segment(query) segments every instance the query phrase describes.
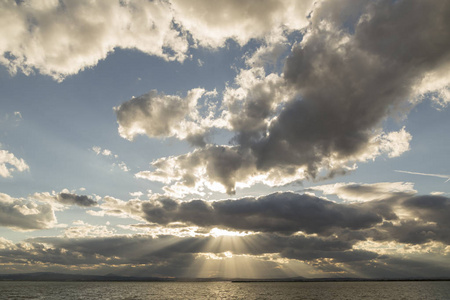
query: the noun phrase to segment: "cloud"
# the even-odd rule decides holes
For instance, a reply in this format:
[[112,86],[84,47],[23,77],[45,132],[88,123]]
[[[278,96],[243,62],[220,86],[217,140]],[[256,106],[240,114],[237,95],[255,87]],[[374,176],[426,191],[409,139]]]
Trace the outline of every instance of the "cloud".
[[416,175],[428,176],[441,178],[448,179],[444,182],[448,182],[450,179],[450,175],[436,174],[425,173],[415,172],[405,171],[399,170],[395,170],[395,172],[397,172]]
[[122,171],[127,172],[129,171],[129,169],[125,162],[121,161],[118,160],[119,156],[116,154],[112,154],[114,153],[110,150],[105,148],[103,150],[101,147],[97,146],[93,146],[92,149],[97,155],[101,155],[115,160],[115,161],[116,162],[112,163],[112,167],[116,167],[116,166],[122,170]]
[[96,237],[100,237],[111,236],[116,232],[107,226],[101,225],[97,225],[97,226],[84,223],[85,222],[81,221],[72,223],[77,226],[68,227],[64,231],[64,236],[68,238],[77,238]]
[[28,75],[35,71],[61,81],[67,76],[96,65],[100,60],[104,59],[117,48],[134,49],[171,61],[184,61],[188,56],[189,47],[188,36],[193,39],[194,43],[215,48],[223,46],[226,39],[233,39],[242,45],[254,38],[263,38],[274,29],[278,31],[282,28],[292,31],[304,27],[307,23],[307,16],[313,1],[281,1],[269,0],[264,3],[232,1],[147,1],[143,0],[129,1],[112,1],[104,0],[92,2],[87,0],[77,1],[19,1],[7,0],[0,4],[1,33],[0,48],[0,62],[14,74],[19,70]]
[[36,69],[42,74],[51,76],[56,80],[63,80],[66,76],[78,73],[79,71],[97,64],[116,48],[134,49],[169,60],[183,61],[186,57],[188,43],[185,36],[174,27],[172,11],[168,2],[164,1],[113,1],[103,0],[94,2],[85,0],[79,1],[19,1],[7,0],[0,3],[0,19],[2,20],[0,50],[0,63],[4,64],[13,74],[19,70],[28,75]]
[[370,211],[364,207],[358,206],[339,204],[312,196],[289,193],[278,193],[256,198],[245,198],[234,200],[224,200],[209,202],[201,200],[195,200],[184,202],[177,201],[163,196],[155,197],[155,199],[146,201],[135,199],[125,202],[108,196],[100,206],[107,214],[121,216],[128,216],[149,222],[164,225],[175,222],[181,222],[203,227],[214,227],[242,231],[267,232],[279,232],[290,234],[299,231],[324,235],[331,235],[334,228],[348,228],[354,230],[371,227],[382,222],[383,217],[375,211]]
[[[319,180],[333,177],[356,169],[357,163],[372,160],[383,154],[394,159],[409,150],[412,137],[404,127],[396,131],[386,132],[382,129],[383,121],[390,117],[405,116],[421,94],[425,93],[421,86],[433,73],[445,74],[442,69],[449,70],[449,51],[446,13],[450,10],[449,5],[440,1],[395,1],[361,1],[356,5],[350,1],[323,1],[314,6],[309,24],[305,29],[302,40],[293,47],[285,62],[282,74],[267,74],[258,63],[248,70],[241,71],[236,78],[236,88],[227,88],[224,93],[222,118],[227,122],[227,128],[235,134],[230,146],[213,146],[181,156],[157,160],[152,164],[157,170],[140,172],[136,176],[173,184],[165,188],[168,195],[182,195],[191,191],[198,194],[205,187],[235,193],[237,187],[248,186],[258,182],[274,185],[309,179]],[[166,172],[168,166],[180,168],[175,172]],[[207,171],[198,166],[215,166]],[[412,28],[421,34],[410,35]],[[194,173],[205,177],[189,176]]]
[[[0,263],[7,268],[14,266],[15,270],[23,268],[26,262],[28,270],[41,271],[46,270],[71,271],[76,265],[78,271],[106,273],[119,270],[128,275],[165,276],[195,276],[199,270],[192,267],[207,260],[210,268],[216,269],[214,262],[238,263],[243,258],[249,264],[262,264],[268,274],[285,277],[287,273],[274,273],[270,270],[290,268],[295,264],[305,264],[302,274],[316,277],[320,274],[334,276],[336,272],[350,276],[383,277],[401,277],[413,275],[408,267],[413,267],[415,276],[434,276],[445,273],[449,266],[443,257],[450,243],[449,220],[450,199],[442,196],[428,195],[416,196],[406,185],[398,183],[381,183],[369,185],[348,185],[349,189],[366,191],[366,195],[380,194],[384,197],[360,203],[337,203],[308,195],[289,193],[279,193],[255,198],[251,197],[234,200],[205,201],[201,200],[180,201],[156,195],[150,200],[135,199],[124,201],[106,196],[99,207],[105,214],[133,218],[148,222],[135,225],[134,229],[142,232],[137,234],[119,235],[112,226],[91,225],[81,221],[75,221],[72,226],[65,229],[64,236],[32,238],[17,244],[0,238]],[[1,217],[2,225],[21,230],[49,228],[56,222],[51,206],[21,199],[14,199],[4,194],[0,194],[0,206],[5,215]],[[224,230],[253,232],[234,236],[217,234],[220,227]],[[385,268],[386,263],[396,267]]]
[[59,193],[56,197],[57,201],[63,204],[68,205],[75,205],[87,207],[94,206],[98,203],[97,202],[85,195],[77,195],[69,193]]
[[190,90],[184,99],[179,96],[160,94],[155,90],[150,91],[149,93],[132,99],[114,108],[119,126],[119,133],[121,137],[132,141],[136,135],[145,134],[150,137],[169,137],[174,136],[180,139],[185,139],[195,145],[205,145],[204,137],[206,129],[197,122],[199,117],[197,109],[197,102],[200,98],[205,93],[204,89],[197,88]]
[[[252,143],[259,143],[258,137],[260,137],[258,131],[251,129],[257,126],[265,127],[268,123],[261,119],[252,126],[242,126],[242,132],[235,137],[234,141],[243,142],[239,145],[228,146],[212,145],[207,145],[203,148],[195,150],[187,154],[162,158],[153,161],[151,165],[154,170],[139,172],[134,176],[152,181],[158,181],[166,184],[164,190],[168,196],[182,197],[188,194],[204,195],[204,189],[232,194],[236,194],[236,188],[242,188],[251,186],[257,183],[263,183],[269,186],[281,186],[297,181],[311,178],[322,179],[317,174],[319,170],[328,172],[324,179],[340,174],[344,174],[356,168],[353,162],[358,161],[366,161],[385,153],[390,156],[395,155],[406,149],[409,144],[410,135],[402,129],[398,132],[392,132],[387,136],[383,133],[373,137],[365,150],[358,154],[342,158],[335,154],[330,157],[322,158],[320,164],[315,164],[311,161],[302,161],[308,157],[308,153],[292,149],[297,160],[287,155],[273,157],[279,164],[269,167],[260,167],[259,154],[247,147],[253,147]],[[251,118],[241,117],[242,118],[233,117],[229,119],[231,126],[240,126],[246,122],[251,123]],[[321,156],[320,152],[313,152],[314,147],[310,149],[311,156]],[[391,139],[392,135],[399,136],[398,140]]]
[[111,150],[107,149],[103,149],[102,151],[102,148],[98,146],[93,146],[92,149],[97,155],[101,155],[100,154],[104,156],[111,156],[113,155]]
[[[24,242],[15,244],[10,241],[0,238],[0,261],[6,269],[12,266],[17,270],[22,269],[25,262],[28,269],[41,270],[77,271],[85,273],[95,272],[103,274],[114,271],[124,275],[153,276],[197,277],[201,274],[202,264],[209,270],[217,270],[217,276],[240,277],[252,277],[249,268],[261,267],[267,277],[282,277],[292,273],[280,271],[301,266],[301,275],[308,277],[315,277],[319,276],[332,277],[336,276],[336,272],[342,276],[351,277],[357,275],[367,277],[377,277],[434,276],[445,274],[448,269],[448,261],[436,259],[436,253],[427,253],[424,248],[422,255],[429,259],[419,262],[413,254],[399,254],[394,251],[388,255],[369,250],[355,249],[356,241],[343,241],[335,237],[322,237],[298,235],[288,236],[266,233],[254,235],[237,237],[215,237],[209,236],[181,237],[170,235],[151,236],[138,234],[132,235],[112,235],[93,237],[42,237],[29,239]],[[229,272],[228,264],[246,266],[236,274]]]
[[[265,138],[255,143],[252,148],[258,159],[258,168],[268,169],[280,165],[307,165],[309,173],[314,177],[320,167],[329,159],[334,157],[350,159],[370,150],[375,131],[381,126],[380,122],[397,111],[401,111],[408,98],[412,98],[418,81],[448,59],[448,47],[438,42],[447,34],[439,22],[435,22],[435,12],[444,23],[446,7],[437,1],[431,1],[424,5],[420,2],[399,1],[392,3],[385,0],[368,5],[351,30],[345,28],[336,15],[342,9],[336,9],[336,3],[326,2],[314,11],[310,26],[301,43],[295,46],[285,64],[284,77],[288,83],[293,85],[298,92],[296,99],[290,101],[271,124]],[[390,157],[395,157],[408,149],[409,134],[402,130],[395,134],[391,133],[385,135],[385,139],[392,142],[397,137],[401,137],[402,143],[388,145]],[[411,21],[423,31],[431,34],[404,36],[399,32],[399,28],[405,28]],[[406,42],[412,46],[417,44],[417,51],[404,51]],[[381,47],[380,36],[392,42],[385,47]],[[385,25],[381,26],[381,19],[385,21],[392,30],[387,30]],[[423,17],[421,10],[422,5],[427,12]],[[421,16],[417,22],[416,14]],[[323,19],[325,13],[329,19]],[[383,35],[378,31],[382,27]]]
[[[288,237],[269,234],[261,234],[250,237],[223,237],[219,238],[209,237],[179,237],[167,235],[161,235],[156,237],[137,235],[121,235],[97,237],[53,237],[33,238],[24,243],[15,244],[6,240],[0,240],[0,263],[14,265],[17,269],[26,260],[30,269],[37,265],[58,266],[63,269],[70,270],[75,265],[86,272],[90,270],[99,270],[103,273],[110,268],[123,271],[122,275],[132,275],[133,268],[139,270],[139,276],[154,276],[161,273],[166,276],[187,277],[194,277],[199,275],[193,265],[199,262],[202,257],[224,262],[228,260],[236,262],[242,257],[246,263],[247,270],[243,270],[237,274],[222,273],[218,276],[250,277],[248,266],[259,262],[270,276],[286,276],[280,270],[284,265],[289,263],[291,259],[312,262],[318,259],[328,258],[330,262],[335,259],[339,263],[350,263],[367,258],[376,258],[378,254],[360,250],[351,250],[351,244],[340,242],[333,238],[327,239],[299,236]],[[223,268],[209,267],[224,272]]]
[[227,39],[232,39],[236,41],[241,45],[245,45],[250,39],[263,39],[274,31],[278,31],[282,28],[290,31],[300,29],[304,27],[308,24],[307,16],[312,8],[313,1],[270,0],[256,1],[248,1],[244,2],[236,0],[228,1],[217,1],[199,0],[191,1],[173,0],[171,2],[175,17],[186,30],[197,40],[200,45],[214,48],[223,46]]
[[217,228],[234,231],[278,233],[286,235],[294,235],[299,232],[325,237],[336,235],[343,241],[370,240],[385,242],[394,241],[405,244],[423,244],[431,242],[450,244],[448,226],[446,218],[450,204],[450,199],[444,196],[432,195],[418,196],[410,183],[381,183],[377,184],[356,184],[320,186],[316,190],[322,190],[327,194],[336,194],[346,200],[357,201],[353,203],[338,203],[306,194],[297,194],[288,192],[272,194],[256,198],[252,197],[229,200],[208,201],[202,200],[181,201],[155,194],[148,200],[133,199],[126,201],[110,197],[104,197],[97,215],[108,215],[145,221],[152,226],[170,226],[177,224],[182,227],[196,226],[204,228]]
[[414,189],[414,184],[409,182],[382,182],[378,183],[369,184],[355,183],[340,183],[325,185],[310,187],[304,191],[320,191],[325,195],[337,195],[340,199],[353,202],[353,201],[360,202],[379,200],[393,197],[395,195],[413,195],[418,192]]
[[54,192],[50,193],[46,192],[40,193],[35,193],[30,197],[40,201],[47,202],[55,206],[55,209],[62,210],[67,206],[76,205],[82,207],[89,207],[96,206],[98,202],[85,195],[78,195],[71,193],[67,190],[64,190],[60,193],[56,193]]
[[23,172],[30,169],[26,162],[22,159],[17,158],[14,154],[6,150],[0,150],[0,176],[5,178],[12,177],[11,173],[15,171],[22,172]]
[[56,219],[52,206],[46,203],[42,204],[27,200],[18,198],[13,198],[6,194],[0,193],[0,226],[10,227],[12,229],[21,231],[43,229],[51,228],[56,224]]
[[224,112],[224,119],[227,121],[229,129],[238,133],[235,139],[238,144],[250,143],[266,132],[269,125],[272,120],[276,115],[276,111],[280,104],[287,102],[292,95],[282,77],[277,74],[273,73],[266,75],[263,67],[256,67],[246,70],[241,70],[235,80],[236,88],[227,87],[223,96],[223,106],[227,108]]

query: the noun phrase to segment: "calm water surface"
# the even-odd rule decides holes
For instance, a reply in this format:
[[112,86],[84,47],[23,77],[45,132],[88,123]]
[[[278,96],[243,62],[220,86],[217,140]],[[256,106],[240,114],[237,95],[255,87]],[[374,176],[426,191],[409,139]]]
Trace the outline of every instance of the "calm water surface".
[[274,283],[247,283],[213,282],[204,283],[198,282],[75,282],[11,282],[5,281],[0,283],[0,299],[133,299],[378,299],[450,299],[450,282],[356,282]]

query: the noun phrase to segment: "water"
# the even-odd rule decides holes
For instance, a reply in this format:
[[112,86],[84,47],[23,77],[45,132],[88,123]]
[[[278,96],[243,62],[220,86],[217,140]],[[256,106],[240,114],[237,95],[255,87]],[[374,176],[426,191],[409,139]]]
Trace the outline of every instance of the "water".
[[277,283],[273,282],[267,283],[195,282],[15,282],[5,281],[0,283],[0,299],[84,299],[208,299],[353,299],[450,299],[450,282],[337,282]]

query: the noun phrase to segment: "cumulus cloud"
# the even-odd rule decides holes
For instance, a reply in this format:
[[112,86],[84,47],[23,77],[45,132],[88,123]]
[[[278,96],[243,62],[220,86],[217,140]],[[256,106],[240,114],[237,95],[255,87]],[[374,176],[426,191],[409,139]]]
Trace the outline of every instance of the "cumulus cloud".
[[106,0],[98,1],[17,1],[2,1],[0,9],[2,21],[0,51],[2,55],[0,61],[5,66],[13,73],[20,70],[27,74],[36,69],[42,74],[49,75],[58,80],[62,80],[65,76],[77,73],[81,70],[95,65],[116,48],[134,49],[169,60],[183,61],[186,57],[188,43],[185,36],[174,26],[172,13],[169,2],[163,1],[110,1]]
[[[273,158],[279,163],[269,168],[260,166],[258,154],[248,148],[261,141],[261,136],[254,126],[267,126],[269,120],[260,119],[251,126],[244,126],[247,122],[251,123],[253,117],[232,117],[228,118],[229,126],[242,126],[242,131],[232,140],[240,142],[240,144],[231,146],[209,145],[187,154],[157,159],[150,164],[154,170],[138,172],[135,177],[154,181],[158,181],[167,184],[164,188],[167,195],[181,198],[187,194],[196,194],[203,195],[206,189],[219,192],[225,192],[229,194],[236,194],[236,188],[250,187],[256,183],[263,183],[269,186],[281,186],[300,180],[315,178],[320,179],[317,173],[319,169],[329,173],[324,178],[332,177],[337,174],[343,174],[355,168],[354,162],[369,160],[383,154],[393,156],[407,150],[411,136],[403,128],[398,132],[392,132],[388,134],[382,133],[374,136],[368,144],[366,149],[360,153],[342,158],[335,154],[330,157],[322,158],[319,165],[314,164],[313,161],[306,161],[307,153],[298,151],[291,153],[296,156],[297,160],[284,156],[277,156]],[[311,156],[320,156],[321,152],[313,152],[314,146],[310,151]],[[399,136],[399,139],[392,139],[392,136]],[[246,109],[240,109],[242,113]],[[285,160],[289,159],[290,164]]]
[[[386,155],[391,158],[398,157],[410,149],[411,134],[404,127],[397,131],[385,132],[382,127],[383,121],[390,117],[403,116],[417,101],[418,96],[431,90],[429,84],[425,92],[422,87],[433,74],[444,74],[443,69],[448,70],[449,52],[447,25],[449,5],[440,1],[395,1],[361,1],[356,5],[350,1],[323,1],[315,5],[301,41],[294,46],[285,63],[283,74],[272,73],[267,75],[256,53],[248,59],[250,69],[240,71],[235,81],[236,87],[227,87],[223,95],[222,120],[226,122],[226,128],[235,133],[231,146],[209,146],[202,150],[177,157],[164,158],[151,163],[157,170],[140,172],[137,177],[174,184],[165,188],[168,195],[180,195],[190,190],[194,193],[201,193],[201,188],[220,187],[228,193],[234,193],[237,187],[248,186],[257,182],[274,185],[307,179],[318,180],[328,178],[354,170],[357,163],[372,160],[381,155]],[[446,79],[435,89],[440,89],[450,81]],[[423,34],[405,34],[413,29]],[[166,171],[175,166],[180,169],[174,171]],[[261,52],[268,51],[269,43]]]
[[30,230],[45,229],[53,227],[56,222],[56,218],[51,205],[44,203],[38,203],[24,199],[14,198],[6,194],[0,193],[0,226],[4,226],[9,227],[15,230],[23,231]]
[[308,24],[307,15],[312,9],[313,1],[270,0],[256,1],[246,1],[244,2],[236,0],[228,1],[219,1],[197,0],[193,1],[173,0],[171,3],[174,10],[175,19],[179,21],[186,30],[188,30],[201,46],[218,47],[223,46],[227,39],[234,39],[241,45],[245,44],[251,39],[263,39],[270,35],[274,30],[278,31],[282,28],[288,30],[297,30],[303,28]]
[[250,143],[256,139],[260,139],[262,135],[266,132],[269,125],[273,118],[275,118],[277,108],[283,103],[289,100],[292,96],[289,92],[289,88],[285,83],[282,77],[277,74],[273,73],[266,76],[264,68],[260,67],[256,67],[248,70],[241,70],[235,80],[236,88],[229,87],[224,91],[223,100],[223,106],[226,107],[223,118],[227,121],[229,129],[238,133],[235,139],[238,144]]
[[36,70],[59,81],[86,68],[94,66],[116,48],[133,49],[171,61],[184,61],[189,55],[189,34],[195,44],[216,48],[222,46],[227,39],[233,39],[243,45],[253,38],[262,39],[274,30],[297,30],[307,25],[307,16],[311,9],[312,1],[269,0],[262,3],[254,1],[245,2],[237,1],[147,1],[143,0],[129,1],[60,1],[56,0],[46,1],[33,0],[19,1],[9,0],[2,2],[0,8],[1,30],[0,63],[7,67],[12,74],[20,71],[29,74]]
[[11,173],[16,171],[21,172],[23,172],[30,169],[26,162],[22,159],[17,158],[14,154],[6,150],[0,150],[0,176],[5,178],[12,177]]
[[207,127],[201,123],[209,122],[206,120],[200,120],[200,116],[197,107],[197,102],[205,93],[204,89],[197,88],[190,90],[185,98],[174,95],[166,95],[153,90],[146,94],[133,98],[117,107],[114,108],[119,126],[119,135],[129,140],[133,140],[136,135],[144,134],[150,137],[169,137],[173,136],[179,139],[185,139],[194,145],[206,145],[205,138]]
[[[298,97],[287,104],[275,121],[271,123],[267,136],[253,146],[260,167],[267,169],[280,164],[293,165],[308,165],[308,172],[314,175],[323,162],[332,157],[348,158],[362,154],[369,149],[376,129],[380,126],[380,122],[395,111],[399,111],[407,99],[413,97],[414,88],[418,81],[442,62],[448,59],[448,46],[439,44],[440,38],[434,36],[440,34],[442,38],[447,34],[431,13],[424,17],[421,13],[420,2],[411,3],[404,1],[393,3],[380,1],[366,7],[365,11],[354,25],[353,33],[331,15],[328,20],[323,18],[323,14],[337,14],[338,9],[327,10],[328,6],[338,5],[331,2],[326,2],[314,12],[311,24],[302,42],[295,46],[285,64],[284,78],[298,90]],[[414,13],[421,14],[420,22],[414,24],[424,30],[434,34],[421,36],[409,35],[406,43],[420,45],[416,51],[401,52],[405,46],[398,28],[402,28],[415,20]],[[395,134],[391,133],[385,134],[385,141],[395,141],[399,136],[403,142],[387,146],[391,157],[397,156],[408,149],[410,135],[402,130]],[[438,13],[444,23],[446,7],[439,2],[430,1],[424,9]],[[380,14],[392,30],[384,30],[382,36],[377,30],[386,26],[380,26]],[[392,41],[387,48],[379,46],[379,36]],[[407,9],[411,14],[403,13]]]

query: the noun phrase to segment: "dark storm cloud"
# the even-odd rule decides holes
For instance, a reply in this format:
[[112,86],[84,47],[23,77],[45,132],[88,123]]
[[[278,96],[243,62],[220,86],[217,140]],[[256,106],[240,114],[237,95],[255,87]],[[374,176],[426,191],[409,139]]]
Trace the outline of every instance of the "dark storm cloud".
[[68,193],[61,193],[56,196],[56,199],[59,203],[67,205],[76,205],[86,207],[94,206],[98,203],[94,200],[85,195],[79,195]]

